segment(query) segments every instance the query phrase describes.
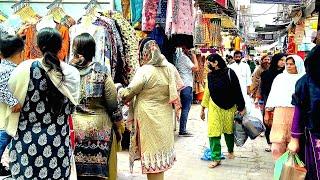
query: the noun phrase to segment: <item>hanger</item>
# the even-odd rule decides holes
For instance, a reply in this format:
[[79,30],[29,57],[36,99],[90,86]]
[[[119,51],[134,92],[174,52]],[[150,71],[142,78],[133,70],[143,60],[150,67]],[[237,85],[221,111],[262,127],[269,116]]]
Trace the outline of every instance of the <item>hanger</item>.
[[54,0],[52,3],[47,6],[47,9],[51,9],[50,10],[56,7],[59,7],[62,1],[63,0]]
[[28,0],[20,0],[20,1],[14,4],[14,6],[13,4],[11,8],[15,10],[14,11],[15,13],[20,10],[24,7],[28,5]]
[[1,11],[0,12],[0,22],[6,21],[5,20],[9,17]]

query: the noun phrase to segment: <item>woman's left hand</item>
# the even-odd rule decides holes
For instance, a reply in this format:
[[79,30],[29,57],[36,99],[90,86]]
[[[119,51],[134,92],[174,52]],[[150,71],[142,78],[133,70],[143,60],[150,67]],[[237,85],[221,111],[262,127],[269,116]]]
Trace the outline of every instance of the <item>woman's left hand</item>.
[[299,152],[299,147],[300,149],[299,144],[299,139],[295,138],[291,138],[291,140],[289,144],[288,145],[288,150],[293,153],[295,153]]

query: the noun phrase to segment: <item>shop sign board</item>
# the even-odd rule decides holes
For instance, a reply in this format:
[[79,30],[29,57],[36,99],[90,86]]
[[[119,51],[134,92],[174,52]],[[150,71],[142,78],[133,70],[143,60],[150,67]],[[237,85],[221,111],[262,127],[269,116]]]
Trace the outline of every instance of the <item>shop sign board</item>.
[[302,0],[251,0],[251,3],[256,3],[271,4],[301,4],[302,2]]
[[227,0],[214,0],[216,3],[226,8],[228,7],[228,3]]

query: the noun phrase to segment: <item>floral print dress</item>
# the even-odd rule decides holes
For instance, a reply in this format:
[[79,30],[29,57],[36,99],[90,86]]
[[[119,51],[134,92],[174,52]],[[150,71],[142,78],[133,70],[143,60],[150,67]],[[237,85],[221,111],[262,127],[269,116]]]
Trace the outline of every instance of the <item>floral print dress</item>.
[[28,179],[69,179],[70,173],[70,159],[71,155],[68,118],[72,111],[73,106],[68,98],[64,97],[64,102],[60,109],[60,113],[53,113],[58,111],[55,106],[52,106],[48,99],[48,94],[53,92],[60,93],[58,90],[52,83],[41,67],[40,62],[36,61],[32,65],[30,71],[30,79],[25,101],[20,116],[17,133],[12,140],[10,151],[10,162],[9,164],[13,179],[19,180]]

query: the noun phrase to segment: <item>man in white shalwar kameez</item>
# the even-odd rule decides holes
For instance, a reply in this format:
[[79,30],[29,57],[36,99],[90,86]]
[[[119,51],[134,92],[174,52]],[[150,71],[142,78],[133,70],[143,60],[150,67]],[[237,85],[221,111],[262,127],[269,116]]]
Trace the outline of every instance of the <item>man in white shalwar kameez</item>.
[[250,112],[251,102],[249,94],[250,96],[250,87],[252,83],[251,75],[251,71],[249,65],[241,60],[242,58],[242,54],[240,51],[236,51],[234,54],[234,58],[235,62],[229,65],[228,67],[232,69],[236,74],[239,80],[244,100],[245,100],[246,106],[246,110]]

